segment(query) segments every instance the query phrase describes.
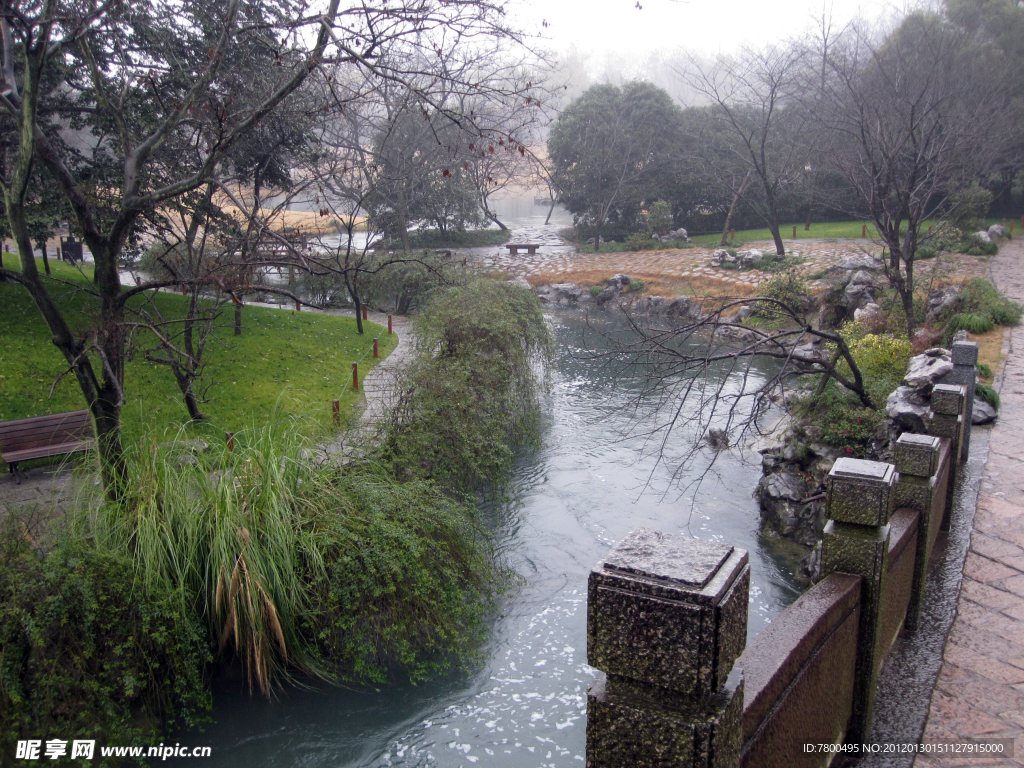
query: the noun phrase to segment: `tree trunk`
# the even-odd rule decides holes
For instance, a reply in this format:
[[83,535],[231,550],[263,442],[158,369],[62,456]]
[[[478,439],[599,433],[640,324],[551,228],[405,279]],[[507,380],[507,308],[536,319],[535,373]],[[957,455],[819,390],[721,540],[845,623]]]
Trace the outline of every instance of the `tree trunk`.
[[407,214],[406,207],[407,207],[404,187],[400,187],[398,195],[399,199],[399,204],[398,209],[401,240],[403,251],[408,254],[411,250],[408,231]]
[[490,211],[486,211],[488,218],[498,225],[502,231],[508,231],[508,227],[501,222],[494,213]]
[[553,198],[546,218],[544,224],[549,225],[552,214],[554,209],[556,205],[556,202]]
[[780,227],[776,224],[771,229],[778,256],[785,256],[785,247],[780,232]]
[[44,268],[47,275],[51,275],[50,267],[48,262],[47,243],[45,238],[41,238],[39,241],[39,246],[41,251]]
[[735,193],[726,217],[720,245],[724,248],[728,243],[728,237],[730,230],[733,217],[736,209],[744,191],[748,184],[751,176],[751,171],[748,171],[738,190]]

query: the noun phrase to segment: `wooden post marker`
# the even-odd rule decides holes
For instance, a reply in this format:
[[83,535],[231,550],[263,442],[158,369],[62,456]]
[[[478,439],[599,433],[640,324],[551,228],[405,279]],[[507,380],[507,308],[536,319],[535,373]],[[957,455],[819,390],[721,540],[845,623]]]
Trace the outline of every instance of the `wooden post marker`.
[[862,238],[867,238],[867,227],[865,223],[863,226],[862,224]]
[[793,224],[792,232],[793,230],[793,238],[796,239],[797,237],[797,226]]
[[373,338],[373,358],[379,358],[378,349],[378,338]]
[[227,449],[229,452],[233,452],[234,446],[234,432],[226,432],[225,435],[226,437]]
[[369,319],[368,318],[368,309],[367,307],[364,303],[362,306],[362,317],[364,321]]
[[333,421],[335,425],[340,425],[340,403],[338,399],[332,400],[332,411]]
[[352,365],[353,390],[359,390],[358,375],[358,363],[354,362]]
[[[735,240],[735,229],[732,229],[731,232],[730,237],[730,241]],[[1021,218],[1024,219],[1024,217]]]
[[301,311],[301,305],[300,303],[297,299],[295,302],[295,309],[296,313]]
[[389,335],[393,333],[392,326],[392,315],[388,314],[388,333]]

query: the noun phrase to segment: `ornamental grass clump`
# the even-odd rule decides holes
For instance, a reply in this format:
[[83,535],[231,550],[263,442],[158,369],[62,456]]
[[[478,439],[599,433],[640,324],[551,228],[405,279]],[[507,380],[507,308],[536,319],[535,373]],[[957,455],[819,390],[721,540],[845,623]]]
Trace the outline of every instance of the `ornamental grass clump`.
[[279,683],[307,675],[329,681],[379,681],[403,672],[414,679],[469,656],[504,571],[494,564],[486,533],[477,526],[474,507],[453,501],[428,482],[398,483],[387,468],[329,463],[296,428],[273,425],[237,434],[233,452],[223,448],[198,460],[182,461],[180,450],[149,440],[128,451],[133,490],[124,501],[79,514],[78,529],[101,552],[124,552],[142,586],[167,591],[181,615],[201,621],[217,661],[240,660],[252,689],[268,694]]

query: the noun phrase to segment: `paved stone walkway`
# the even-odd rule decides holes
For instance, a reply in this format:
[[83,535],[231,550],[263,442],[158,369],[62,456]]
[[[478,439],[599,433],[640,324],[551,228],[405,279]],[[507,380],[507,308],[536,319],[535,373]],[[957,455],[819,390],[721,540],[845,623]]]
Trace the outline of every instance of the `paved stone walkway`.
[[[925,741],[977,738],[1015,738],[1015,756],[989,758],[917,757],[915,768],[940,768],[1024,765],[1024,555],[1024,326],[1012,328],[1003,346],[1006,357],[996,384],[1001,396],[1000,415],[993,428],[954,624],[946,642],[942,665],[932,699],[924,736]],[[1024,241],[1020,239],[1001,244],[1000,252],[989,264],[991,280],[1009,297],[1024,303],[1024,273],[1021,269]]]
[[[477,248],[472,255],[473,262],[482,269],[503,272],[512,277],[524,276],[534,282],[571,282],[574,272],[606,272],[609,277],[619,272],[646,278],[654,276],[687,279],[711,279],[725,286],[754,288],[774,274],[756,270],[736,271],[710,267],[711,255],[716,248],[697,246],[691,248],[619,253],[580,254],[572,247],[562,243],[549,232],[547,240],[533,238],[543,246],[532,256],[524,254],[510,255],[504,245],[483,254]],[[880,248],[869,240],[786,239],[787,253],[805,260],[793,270],[808,279],[847,257],[879,254]],[[926,281],[932,276],[958,280],[984,274],[986,263],[982,258],[964,255],[944,254],[940,258],[916,262],[917,282]],[[756,248],[765,253],[773,253],[775,246],[770,242],[750,242],[741,247]]]

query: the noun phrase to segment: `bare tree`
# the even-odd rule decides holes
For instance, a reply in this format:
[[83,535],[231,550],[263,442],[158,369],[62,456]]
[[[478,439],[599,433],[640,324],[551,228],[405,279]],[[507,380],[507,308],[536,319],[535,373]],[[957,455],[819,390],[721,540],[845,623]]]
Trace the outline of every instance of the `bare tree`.
[[[780,205],[784,197],[802,178],[807,159],[812,154],[811,137],[803,128],[806,121],[802,112],[798,88],[805,61],[803,50],[793,45],[780,45],[757,49],[745,49],[736,57],[721,56],[709,63],[691,56],[687,68],[677,68],[677,72],[687,85],[709,101],[710,105],[698,146],[709,152],[704,164],[711,169],[724,165],[717,177],[729,188],[735,202],[741,199],[761,218],[772,234],[778,254],[783,255],[785,250],[780,230]],[[753,178],[761,193],[754,196],[748,186]],[[722,162],[723,151],[731,156],[731,162]],[[741,172],[734,172],[733,165],[742,168]]]
[[[120,285],[119,262],[126,245],[141,234],[144,218],[180,196],[209,183],[227,154],[262,123],[274,115],[311,76],[322,76],[328,88],[339,68],[378,82],[409,82],[436,51],[474,44],[489,37],[515,38],[504,23],[501,5],[484,0],[403,1],[342,7],[339,0],[328,0],[324,5],[295,7],[284,1],[167,2],[78,4],[59,0],[22,4],[0,2],[3,61],[0,110],[17,127],[1,160],[0,177],[8,223],[22,257],[20,270],[3,268],[0,275],[21,284],[32,297],[81,388],[95,421],[105,484],[111,497],[121,497],[127,482],[120,435],[126,353],[125,306],[133,295],[182,283],[178,278],[127,288]],[[94,329],[83,337],[75,335],[35,266],[27,221],[29,190],[34,164],[43,162],[55,178],[95,262],[93,286],[101,311]],[[249,67],[253,61],[270,62],[269,66]],[[62,140],[73,133],[74,147]]]
[[856,26],[846,30],[827,53],[827,84],[814,112],[829,143],[823,155],[854,192],[850,212],[870,217],[885,251],[885,271],[905,310],[908,333],[912,338],[916,327],[913,302],[916,287],[914,269],[919,246],[928,240],[924,222],[935,216],[956,214],[957,194],[980,182],[1002,157],[1006,144],[1015,134],[1018,111],[1005,90],[999,52],[974,39],[936,14],[918,12],[906,17],[893,33],[881,39]]

